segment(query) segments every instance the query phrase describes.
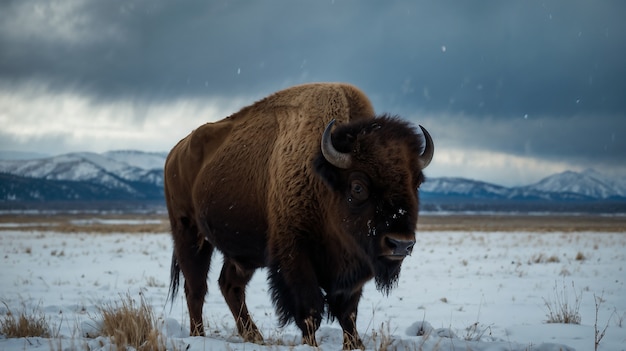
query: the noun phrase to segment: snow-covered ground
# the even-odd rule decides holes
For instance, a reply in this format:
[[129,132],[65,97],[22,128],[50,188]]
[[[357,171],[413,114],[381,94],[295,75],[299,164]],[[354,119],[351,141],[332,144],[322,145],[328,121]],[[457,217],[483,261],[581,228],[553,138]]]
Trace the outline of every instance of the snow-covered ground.
[[[599,350],[626,350],[626,233],[548,233],[420,232],[414,254],[405,261],[398,288],[385,298],[371,284],[367,285],[359,309],[359,331],[369,349],[379,349],[381,344],[390,343],[388,350],[594,350],[595,296],[602,298],[597,316],[600,330],[608,323],[606,333],[599,346]],[[8,339],[0,336],[0,350],[85,350],[114,350],[108,339],[84,337],[89,325],[98,324],[98,306],[121,300],[125,295],[140,300],[140,294],[151,304],[173,350],[307,350],[308,346],[300,345],[300,331],[293,325],[280,329],[268,294],[264,271],[259,270],[248,287],[248,306],[268,345],[245,344],[237,335],[233,320],[216,284],[222,258],[214,257],[204,311],[208,337],[188,337],[188,319],[183,294],[179,294],[172,307],[165,302],[168,291],[171,240],[168,234],[106,234],[39,232],[24,232],[5,227],[0,230],[1,258],[0,283],[0,318],[4,318],[8,307],[14,312],[37,309],[43,311],[59,336],[52,340],[38,338]],[[547,303],[555,306],[558,301],[567,302],[574,308],[576,298],[580,303],[581,324],[547,324]],[[325,321],[316,336],[322,350],[337,350],[341,348],[341,330],[337,323]]]

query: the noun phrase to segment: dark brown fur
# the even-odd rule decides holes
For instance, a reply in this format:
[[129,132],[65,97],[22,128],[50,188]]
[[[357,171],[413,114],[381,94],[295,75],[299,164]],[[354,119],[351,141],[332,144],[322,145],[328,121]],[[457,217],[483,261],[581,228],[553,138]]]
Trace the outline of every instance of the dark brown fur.
[[[350,85],[321,83],[298,86],[278,92],[220,121],[201,126],[175,146],[168,157],[165,168],[165,193],[174,241],[172,264],[171,297],[176,294],[181,269],[185,278],[184,288],[190,315],[191,335],[204,335],[202,308],[207,289],[206,278],[212,253],[215,247],[224,254],[224,262],[219,281],[220,288],[236,320],[239,333],[245,340],[261,342],[262,335],[250,317],[245,302],[245,288],[253,273],[258,267],[268,267],[271,294],[282,324],[293,321],[302,329],[304,342],[315,345],[315,335],[325,310],[340,323],[344,331],[344,348],[362,346],[355,327],[358,304],[364,283],[374,277],[380,291],[388,292],[396,283],[402,260],[380,256],[395,252],[389,240],[413,240],[418,208],[417,188],[423,180],[419,157],[422,136],[406,123],[391,117],[376,117],[368,99],[361,91]],[[338,150],[353,154],[354,163],[350,169],[339,169],[329,163],[320,153],[320,140],[326,124],[334,118],[339,126],[333,133],[333,143]],[[369,195],[365,200],[354,184],[362,185]]]

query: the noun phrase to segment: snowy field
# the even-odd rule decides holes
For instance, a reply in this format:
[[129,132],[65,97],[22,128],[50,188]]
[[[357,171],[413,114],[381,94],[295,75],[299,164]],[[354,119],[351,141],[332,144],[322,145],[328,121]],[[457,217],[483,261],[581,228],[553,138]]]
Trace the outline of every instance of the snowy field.
[[[599,345],[599,350],[626,350],[626,233],[578,232],[568,233],[439,231],[418,233],[415,251],[404,263],[399,285],[388,297],[382,296],[371,283],[367,285],[359,309],[358,329],[368,349],[406,350],[594,350],[594,323],[600,331],[608,324],[605,335]],[[171,239],[167,233],[153,234],[112,233],[108,234],[66,233],[47,231],[20,231],[5,225],[0,231],[2,262],[0,273],[0,317],[5,317],[8,309],[13,312],[41,310],[57,334],[51,339],[33,338],[8,339],[0,335],[0,350],[114,350],[109,338],[97,335],[98,307],[118,301],[125,295],[138,300],[143,297],[153,308],[170,349],[178,350],[306,350],[311,348],[300,344],[300,331],[293,325],[278,329],[275,313],[269,297],[265,271],[258,271],[248,288],[248,307],[266,339],[266,345],[244,343],[237,335],[233,319],[219,291],[217,281],[222,259],[216,255],[209,279],[209,292],[204,309],[208,337],[190,337],[186,306],[182,292],[171,306],[166,304],[171,253]],[[559,302],[566,302],[571,310],[579,303],[580,325],[548,323],[548,304],[555,308]],[[325,321],[317,334],[320,350],[340,350],[342,340],[339,324]],[[600,304],[596,314],[595,295]]]

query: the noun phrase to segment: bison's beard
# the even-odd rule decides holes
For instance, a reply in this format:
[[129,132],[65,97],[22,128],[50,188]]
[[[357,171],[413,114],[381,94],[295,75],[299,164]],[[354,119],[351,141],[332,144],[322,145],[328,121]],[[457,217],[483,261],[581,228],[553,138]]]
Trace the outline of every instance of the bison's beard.
[[401,261],[392,261],[387,259],[383,257],[379,257],[374,264],[375,276],[375,280],[376,288],[385,295],[389,294],[391,290],[397,286],[400,272],[401,265]]

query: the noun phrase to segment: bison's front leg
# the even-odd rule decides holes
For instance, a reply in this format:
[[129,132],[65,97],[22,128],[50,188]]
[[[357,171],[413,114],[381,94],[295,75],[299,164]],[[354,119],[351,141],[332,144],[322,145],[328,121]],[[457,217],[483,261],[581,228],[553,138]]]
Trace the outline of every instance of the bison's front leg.
[[316,347],[315,333],[320,325],[324,308],[324,299],[310,260],[305,255],[299,255],[288,262],[275,261],[270,264],[269,275],[273,302],[276,308],[282,326],[293,320],[302,332],[303,338],[303,343]]
[[356,326],[357,310],[359,301],[362,293],[362,289],[358,289],[357,291],[351,294],[337,293],[331,294],[327,297],[329,306],[330,313],[337,318],[343,330],[343,350],[364,349],[364,346],[358,334]]

